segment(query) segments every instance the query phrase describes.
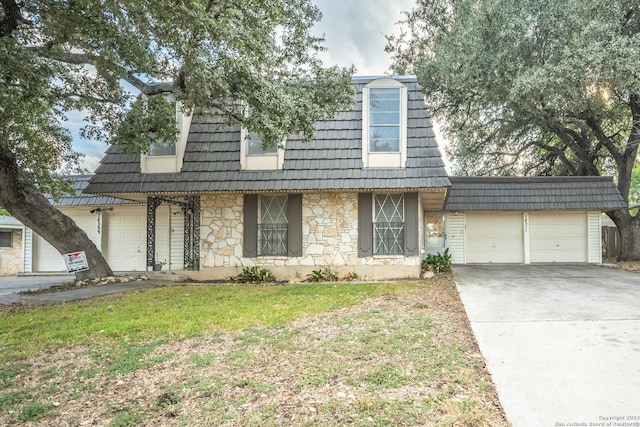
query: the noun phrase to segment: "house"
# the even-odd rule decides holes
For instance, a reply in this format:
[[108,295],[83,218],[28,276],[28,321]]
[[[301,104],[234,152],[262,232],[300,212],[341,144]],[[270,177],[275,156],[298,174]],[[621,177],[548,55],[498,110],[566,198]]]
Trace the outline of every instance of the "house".
[[[449,246],[456,262],[601,262],[599,239],[590,229],[599,223],[599,212],[625,205],[611,178],[484,179],[447,177],[420,87],[414,77],[354,78],[355,105],[316,125],[315,140],[308,144],[291,135],[279,148],[263,149],[259,135],[226,123],[214,110],[196,110],[190,117],[177,113],[178,141],[175,146],[158,143],[151,146],[148,154],[129,155],[118,146],[110,146],[84,192],[145,204],[146,219],[137,205],[137,216],[123,236],[131,243],[119,246],[123,254],[137,255],[144,247],[147,267],[174,250],[171,242],[178,239],[183,247],[182,260],[171,267],[188,268],[193,279],[220,279],[237,273],[242,267],[256,265],[271,269],[278,278],[303,277],[311,271],[328,266],[339,273],[356,272],[362,277],[379,280],[419,276],[422,257],[429,252]],[[569,236],[556,251],[544,236],[557,235],[554,219],[561,219],[561,228],[580,229],[577,240]],[[178,217],[167,234],[165,212]],[[574,200],[583,189],[587,194],[581,200]]]
[[[50,200],[61,212],[73,219],[101,251],[114,271],[146,271],[146,206],[142,203],[110,197],[92,195],[84,192],[92,175],[67,176],[73,186],[75,193],[56,201]],[[62,255],[47,242],[27,227],[24,233],[23,263],[20,271],[27,273],[38,272],[58,272],[67,271]],[[183,269],[182,224],[177,227],[175,223],[175,211],[166,206],[158,210],[158,234],[164,243],[159,255],[164,260],[171,261],[170,268]],[[171,227],[181,230],[176,237],[171,238]]]
[[15,218],[8,216],[0,216],[0,276],[13,275],[21,271],[22,265],[23,240],[24,230],[24,226]]

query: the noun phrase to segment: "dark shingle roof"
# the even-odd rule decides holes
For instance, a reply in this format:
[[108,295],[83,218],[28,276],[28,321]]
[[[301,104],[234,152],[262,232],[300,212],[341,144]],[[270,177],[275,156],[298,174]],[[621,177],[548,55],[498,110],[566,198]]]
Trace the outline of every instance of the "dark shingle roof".
[[446,211],[492,211],[496,210],[511,211],[555,210],[582,210],[589,209],[606,211],[626,207],[626,204],[614,183],[612,177],[449,177],[452,184],[445,206]]
[[133,204],[134,202],[113,197],[99,196],[94,195],[83,192],[89,184],[89,182],[93,175],[75,175],[71,176],[65,176],[64,178],[71,182],[76,195],[66,196],[57,201],[54,200],[50,197],[48,197],[49,201],[55,206],[60,207],[83,206],[105,206],[114,205]]
[[208,114],[194,114],[187,143],[182,171],[177,173],[141,174],[140,169],[140,156],[123,154],[120,147],[114,145],[109,148],[87,190],[96,194],[214,192],[226,191],[235,192],[297,191],[376,189],[412,189],[450,186],[449,182],[435,138],[429,114],[426,109],[421,90],[414,77],[395,78],[408,87],[407,166],[401,169],[362,169],[362,87],[375,78],[358,78],[353,80],[356,91],[356,103],[350,110],[338,112],[334,118],[317,123],[314,142],[304,143],[294,136],[289,138],[286,146],[283,170],[240,171],[240,125],[227,126],[221,117]]

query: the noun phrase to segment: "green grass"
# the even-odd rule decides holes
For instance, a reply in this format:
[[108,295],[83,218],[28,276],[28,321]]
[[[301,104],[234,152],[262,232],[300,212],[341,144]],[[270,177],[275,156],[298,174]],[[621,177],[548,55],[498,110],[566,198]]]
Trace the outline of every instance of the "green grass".
[[306,284],[279,286],[180,286],[161,288],[129,293],[59,306],[43,307],[0,315],[0,364],[25,358],[46,349],[53,349],[72,344],[87,345],[109,341],[135,343],[162,339],[190,337],[217,331],[235,331],[254,326],[268,326],[281,324],[303,317],[357,304],[368,298],[385,294],[391,294],[414,288],[420,284],[410,283],[310,285]]
[[[89,421],[86,410],[107,426],[155,425],[346,426],[424,425],[445,426],[508,425],[495,402],[497,397],[471,334],[453,283],[448,279],[427,283],[357,284],[264,286],[177,286],[57,307],[46,307],[0,315],[0,356],[7,352],[24,358],[0,363],[0,424],[78,424]],[[31,346],[44,350],[31,358],[25,349]],[[359,304],[345,311],[335,309]],[[80,347],[61,348],[66,343]]]

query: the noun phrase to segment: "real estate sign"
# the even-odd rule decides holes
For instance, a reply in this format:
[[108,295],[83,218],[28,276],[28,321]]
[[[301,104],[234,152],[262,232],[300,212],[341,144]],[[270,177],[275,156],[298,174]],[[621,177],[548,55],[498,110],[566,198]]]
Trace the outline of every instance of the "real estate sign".
[[73,273],[83,271],[85,271],[89,269],[84,250],[77,252],[63,254],[68,273]]

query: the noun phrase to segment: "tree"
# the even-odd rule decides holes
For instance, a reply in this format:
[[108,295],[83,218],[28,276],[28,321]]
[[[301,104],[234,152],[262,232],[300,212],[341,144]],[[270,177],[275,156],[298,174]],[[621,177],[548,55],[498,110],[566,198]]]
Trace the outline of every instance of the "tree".
[[[387,49],[393,54],[395,72],[416,72],[431,110],[445,122],[445,132],[451,143],[450,153],[458,163],[458,172],[479,174],[596,175],[612,174],[617,176],[617,186],[625,199],[629,199],[632,170],[637,158],[640,135],[640,4],[635,0],[421,0],[415,9],[407,13],[401,34],[388,37]],[[621,259],[640,259],[640,219],[624,209],[608,213],[620,231],[622,243]]]
[[[79,155],[73,151],[69,134],[63,127],[66,111],[75,110],[86,111],[87,123],[82,136],[124,144],[130,152],[145,151],[153,138],[175,138],[172,105],[163,94],[170,93],[185,111],[202,106],[216,107],[232,121],[242,122],[251,130],[261,131],[267,144],[274,144],[287,134],[300,133],[310,140],[314,123],[351,103],[350,69],[324,68],[317,57],[323,40],[310,34],[310,28],[321,16],[319,10],[306,0],[275,0],[268,2],[245,0],[200,0],[188,2],[136,0],[68,0],[1,0],[0,16],[0,205],[48,241],[61,253],[85,250],[91,267],[81,278],[112,275],[106,261],[81,229],[47,202],[41,192],[59,196],[65,185],[60,177],[77,167]],[[134,103],[123,81],[133,85],[147,101]],[[247,119],[238,106],[240,101],[251,108],[252,116]]]

